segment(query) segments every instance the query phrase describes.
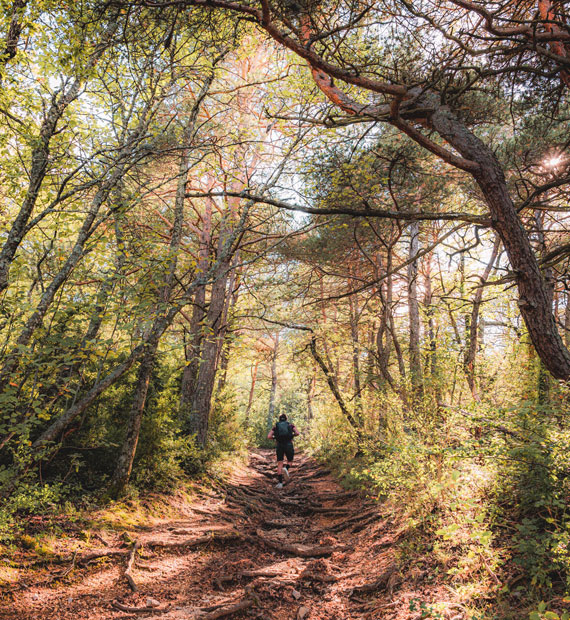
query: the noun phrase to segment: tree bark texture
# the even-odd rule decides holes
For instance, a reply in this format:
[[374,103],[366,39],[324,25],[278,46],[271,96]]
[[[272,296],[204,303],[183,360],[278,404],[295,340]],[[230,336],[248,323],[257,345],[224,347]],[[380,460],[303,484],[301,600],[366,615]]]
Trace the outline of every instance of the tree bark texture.
[[[179,415],[183,428],[190,430],[190,422],[192,407],[192,396],[195,390],[199,367],[203,337],[205,327],[204,322],[206,315],[206,283],[197,289],[194,297],[194,301],[188,337],[189,341],[186,347],[186,365],[183,372],[180,390]],[[212,203],[208,199],[202,219],[202,227],[199,234],[199,257],[197,265],[198,271],[203,273],[207,270],[210,257],[210,252],[212,221]]]
[[355,417],[362,421],[363,411],[361,376],[360,361],[360,352],[357,299],[352,294],[349,298],[350,324],[350,328],[352,344],[352,355],[354,382]]

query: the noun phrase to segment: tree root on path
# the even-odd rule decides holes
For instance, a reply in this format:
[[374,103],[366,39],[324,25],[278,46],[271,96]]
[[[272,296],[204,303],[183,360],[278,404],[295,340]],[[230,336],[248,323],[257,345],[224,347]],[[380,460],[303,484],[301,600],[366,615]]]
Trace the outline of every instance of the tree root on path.
[[327,529],[331,532],[337,533],[349,528],[353,525],[358,524],[364,523],[366,520],[366,524],[381,519],[381,515],[375,510],[371,510],[371,511],[363,513],[358,514],[355,516],[332,525]]
[[137,540],[134,544],[132,548],[127,562],[127,566],[124,574],[130,587],[133,592],[137,592],[138,588],[136,583],[132,575],[132,570],[135,562],[136,554],[140,546],[140,541]]
[[265,520],[260,524],[264,527],[265,527],[273,529],[280,529],[287,528],[291,526],[291,524],[287,522],[278,520]]
[[386,589],[388,586],[391,579],[398,571],[397,565],[393,564],[388,567],[377,579],[372,582],[350,587],[351,597],[353,593],[371,593]]
[[324,502],[329,501],[337,501],[343,503],[351,499],[357,498],[359,494],[354,491],[349,492],[327,493],[320,493],[319,496],[320,501]]
[[[243,536],[238,532],[234,530],[229,530],[220,532],[213,529],[210,533],[199,537],[193,537],[188,539],[174,540],[145,540],[142,546],[149,549],[160,548],[178,548],[182,547],[191,548],[214,542],[227,542],[239,540],[243,540]],[[107,557],[127,556],[133,553],[133,549],[98,549],[86,552],[82,554],[75,554],[77,564],[81,565],[85,565],[94,560]],[[51,561],[51,563],[65,563],[72,560],[70,557],[56,559]]]
[[324,477],[331,474],[330,470],[322,469],[317,470],[302,474],[298,474],[298,479],[305,481],[311,479],[315,479]]
[[257,540],[258,539],[266,545],[278,551],[291,554],[296,556],[309,558],[314,557],[324,557],[332,554],[332,553],[342,549],[339,547],[312,545],[286,543],[281,541],[276,541],[266,537],[262,530],[258,529],[256,531]]
[[[166,615],[150,616],[145,620],[216,620],[253,607],[256,603],[255,597],[246,597],[231,604],[216,608],[212,612],[212,606],[203,608],[197,607],[190,607],[169,611]],[[148,611],[157,611],[155,608]]]
[[314,513],[319,513],[333,515],[333,514],[345,516],[353,513],[354,511],[346,508],[334,507],[327,507],[317,506],[315,507],[311,507],[311,511]]
[[147,613],[151,612],[158,613],[165,613],[171,609],[170,605],[163,607],[156,607],[148,606],[138,607],[130,606],[123,604],[118,601],[113,601],[111,605],[114,608],[120,611],[127,613]]

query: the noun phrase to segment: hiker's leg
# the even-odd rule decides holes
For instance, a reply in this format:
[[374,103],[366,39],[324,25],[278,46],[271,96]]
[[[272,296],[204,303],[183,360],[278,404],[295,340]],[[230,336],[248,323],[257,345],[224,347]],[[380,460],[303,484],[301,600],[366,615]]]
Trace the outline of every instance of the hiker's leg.
[[294,457],[294,447],[292,443],[291,442],[286,445],[285,450],[285,455],[287,459],[287,467],[289,467],[292,465]]
[[281,484],[283,481],[283,462],[285,451],[285,446],[278,444],[276,448],[277,464],[277,472],[278,480]]

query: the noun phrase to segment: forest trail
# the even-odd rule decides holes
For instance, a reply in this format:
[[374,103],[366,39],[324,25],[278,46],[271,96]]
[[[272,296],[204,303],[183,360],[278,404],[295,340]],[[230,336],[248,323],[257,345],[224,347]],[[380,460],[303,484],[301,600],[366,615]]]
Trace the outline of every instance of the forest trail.
[[106,547],[77,551],[75,556],[50,569],[52,582],[34,583],[27,573],[27,581],[3,596],[0,617],[15,620],[65,620],[139,618],[158,620],[213,620],[219,618],[255,618],[259,620],[344,620],[374,618],[410,618],[410,600],[419,595],[413,582],[402,583],[402,572],[396,563],[393,543],[397,537],[389,519],[382,515],[378,504],[342,489],[329,472],[301,454],[293,466],[291,478],[282,490],[275,489],[274,451],[258,450],[250,453],[249,465],[235,470],[227,484],[207,493],[187,508],[188,519],[164,522],[150,528],[105,539]]

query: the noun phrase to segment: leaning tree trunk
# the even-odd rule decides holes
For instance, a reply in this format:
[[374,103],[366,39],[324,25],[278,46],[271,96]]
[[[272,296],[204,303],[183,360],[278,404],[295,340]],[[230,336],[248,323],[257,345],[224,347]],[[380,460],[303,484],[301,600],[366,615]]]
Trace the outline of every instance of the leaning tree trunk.
[[470,131],[456,118],[446,106],[438,105],[430,118],[430,125],[463,156],[478,164],[478,168],[471,173],[482,193],[489,208],[492,226],[500,237],[508,256],[518,289],[519,297],[518,304],[532,342],[537,353],[551,374],[556,378],[566,380],[570,379],[570,352],[565,346],[559,333],[553,313],[551,300],[535,254],[532,249],[528,234],[524,228],[509,193],[503,170],[492,150]]
[[316,346],[316,338],[313,334],[310,343],[310,349],[313,357],[325,375],[329,387],[343,414],[350,424],[356,431],[358,437],[360,437],[361,429],[358,422],[351,413],[346,404],[338,387],[334,373],[327,365],[325,361],[319,353]]
[[[182,153],[180,159],[178,180],[174,208],[174,218],[168,250],[168,269],[164,275],[164,281],[158,293],[159,308],[170,303],[175,284],[179,252],[183,236],[185,193],[189,174],[191,145],[194,138],[195,126],[201,104],[205,97],[213,80],[213,72],[205,81],[191,110],[182,138]],[[145,405],[149,382],[156,359],[157,350],[160,339],[160,335],[147,346],[139,367],[133,403],[130,411],[126,437],[121,448],[110,487],[110,493],[115,496],[122,492],[129,480],[136,452]],[[155,326],[162,320],[166,312],[158,310],[154,323]]]

